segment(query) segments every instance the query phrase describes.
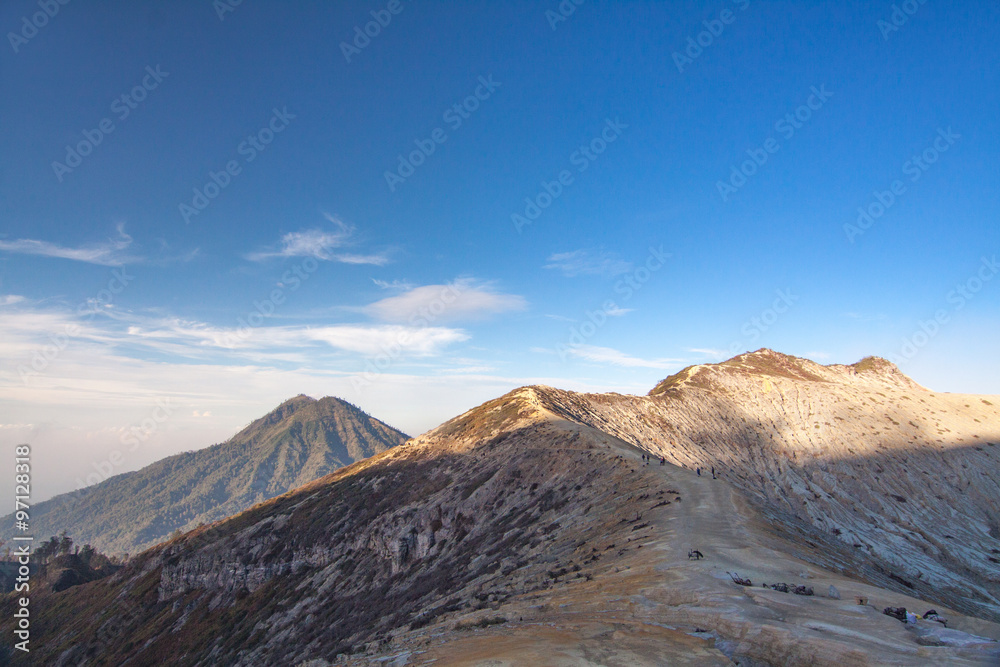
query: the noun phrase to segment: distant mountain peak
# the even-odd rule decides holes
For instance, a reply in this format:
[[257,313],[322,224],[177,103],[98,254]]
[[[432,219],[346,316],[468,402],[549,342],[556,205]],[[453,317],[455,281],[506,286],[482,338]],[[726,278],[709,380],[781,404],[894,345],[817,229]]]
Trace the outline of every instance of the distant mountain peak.
[[696,386],[707,389],[717,385],[726,378],[735,376],[781,378],[794,381],[819,382],[849,382],[860,376],[879,382],[886,382],[919,390],[924,389],[901,371],[895,364],[881,357],[869,356],[851,365],[835,364],[823,365],[809,359],[786,354],[767,348],[761,348],[752,352],[743,353],[718,363],[692,365],[664,379],[648,393],[652,396],[658,395],[687,386]]
[[283,402],[281,405],[292,404],[307,404],[315,402],[317,400],[305,394],[299,394]]
[[[224,443],[162,459],[138,471],[114,477],[77,493],[60,495],[37,506],[32,518],[39,533],[47,535],[67,530],[74,539],[110,553],[133,552],[164,540],[174,529],[190,530],[202,522],[208,523],[231,516],[256,504],[329,474],[341,468],[403,443],[409,437],[340,398],[326,397],[318,400],[302,394],[286,400],[263,417],[256,419]],[[107,507],[116,507],[114,516],[108,516]]]

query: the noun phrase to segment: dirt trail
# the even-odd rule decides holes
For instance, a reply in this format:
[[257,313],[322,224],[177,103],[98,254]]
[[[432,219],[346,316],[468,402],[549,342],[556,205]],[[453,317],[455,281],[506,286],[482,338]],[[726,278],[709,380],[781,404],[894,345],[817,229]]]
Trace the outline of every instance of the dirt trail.
[[[886,664],[923,666],[929,664],[976,665],[989,663],[982,653],[951,648],[919,646],[903,624],[881,613],[882,606],[902,606],[923,611],[926,603],[829,572],[773,548],[757,530],[752,510],[730,484],[702,470],[702,475],[655,459],[645,466],[635,446],[602,436],[603,442],[644,471],[660,475],[672,501],[668,507],[642,515],[655,526],[643,549],[629,557],[606,588],[621,593],[619,598],[591,606],[577,596],[554,596],[553,601],[574,612],[551,615],[543,625],[507,628],[511,643],[475,638],[467,640],[486,661],[470,660],[461,644],[452,646],[452,659],[432,664],[585,664],[618,665],[666,664],[802,664],[838,666]],[[997,639],[1000,629],[994,625],[965,618],[938,605],[939,610],[953,619],[952,625]],[[816,595],[802,596],[762,588],[762,582],[811,586]],[[732,582],[727,571],[752,579],[754,587],[742,587]],[[689,560],[688,551],[696,548],[706,556],[701,560]],[[880,607],[857,605],[856,596],[864,596]],[[827,592],[832,583],[840,592],[841,600],[829,598]],[[655,639],[650,647],[637,639],[644,635]],[[594,645],[595,637],[614,638]]]
[[[904,625],[879,612],[882,606],[901,606],[923,611],[928,603],[873,587],[824,570],[766,545],[756,530],[750,508],[727,482],[702,470],[702,475],[669,464],[662,466],[655,460],[643,468],[660,473],[681,499],[659,517],[651,548],[657,556],[654,570],[665,575],[662,582],[643,593],[648,599],[665,603],[655,611],[660,622],[676,623],[693,622],[702,629],[712,629],[718,647],[734,659],[749,658],[768,664],[818,664],[841,665],[892,664],[989,664],[983,654],[943,647],[921,647]],[[996,638],[1000,627],[972,619],[964,619],[939,605],[939,609],[968,631]],[[766,582],[810,586],[816,595],[806,596],[778,592],[761,586]],[[678,588],[695,594],[696,604],[673,606]],[[728,571],[753,580],[752,588],[733,584]],[[856,594],[880,604],[879,608],[857,605]],[[701,560],[689,560],[688,549],[697,549],[706,557]],[[831,583],[842,594],[839,600],[827,596]]]

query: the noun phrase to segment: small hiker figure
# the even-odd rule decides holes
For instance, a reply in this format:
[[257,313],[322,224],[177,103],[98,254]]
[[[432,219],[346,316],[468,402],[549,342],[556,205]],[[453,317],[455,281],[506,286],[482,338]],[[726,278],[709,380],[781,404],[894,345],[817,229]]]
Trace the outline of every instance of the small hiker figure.
[[701,474],[701,470],[699,466],[696,470],[697,475],[700,476]]
[[663,466],[665,465],[665,458],[661,457],[660,460],[660,465]]
[[714,466],[712,466],[711,471],[713,480],[716,479],[716,475],[715,471]]

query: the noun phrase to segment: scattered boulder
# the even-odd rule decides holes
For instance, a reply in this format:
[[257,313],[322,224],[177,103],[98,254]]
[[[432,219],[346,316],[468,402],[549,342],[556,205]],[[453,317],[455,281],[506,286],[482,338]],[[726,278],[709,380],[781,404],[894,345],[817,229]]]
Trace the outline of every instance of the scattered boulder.
[[840,600],[841,596],[838,590],[835,586],[831,584],[828,589],[828,597],[832,599]]
[[905,607],[887,607],[883,609],[883,614],[893,617],[900,621],[905,623],[907,620],[907,611]]
[[769,585],[765,583],[761,586],[783,593],[793,593],[799,595],[810,596],[814,595],[814,591],[812,587],[802,585],[798,586],[792,585],[782,582]]

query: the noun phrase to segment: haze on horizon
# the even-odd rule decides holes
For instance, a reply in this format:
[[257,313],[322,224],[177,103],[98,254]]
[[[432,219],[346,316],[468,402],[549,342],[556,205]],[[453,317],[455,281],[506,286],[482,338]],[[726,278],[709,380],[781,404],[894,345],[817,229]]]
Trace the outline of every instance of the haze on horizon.
[[542,383],[569,389],[644,393],[679,368],[765,347],[830,364],[883,355],[920,383],[937,391],[1000,394],[998,164],[998,5],[987,2],[892,4],[809,6],[741,0],[706,3],[531,3],[355,2],[297,7],[265,2],[68,4],[32,30],[39,3],[19,0],[1,6],[0,114],[9,130],[0,139],[0,445],[33,444],[35,501],[73,489],[117,450],[116,475],[172,454],[221,442],[292,395],[340,396],[412,436],[519,385]]

